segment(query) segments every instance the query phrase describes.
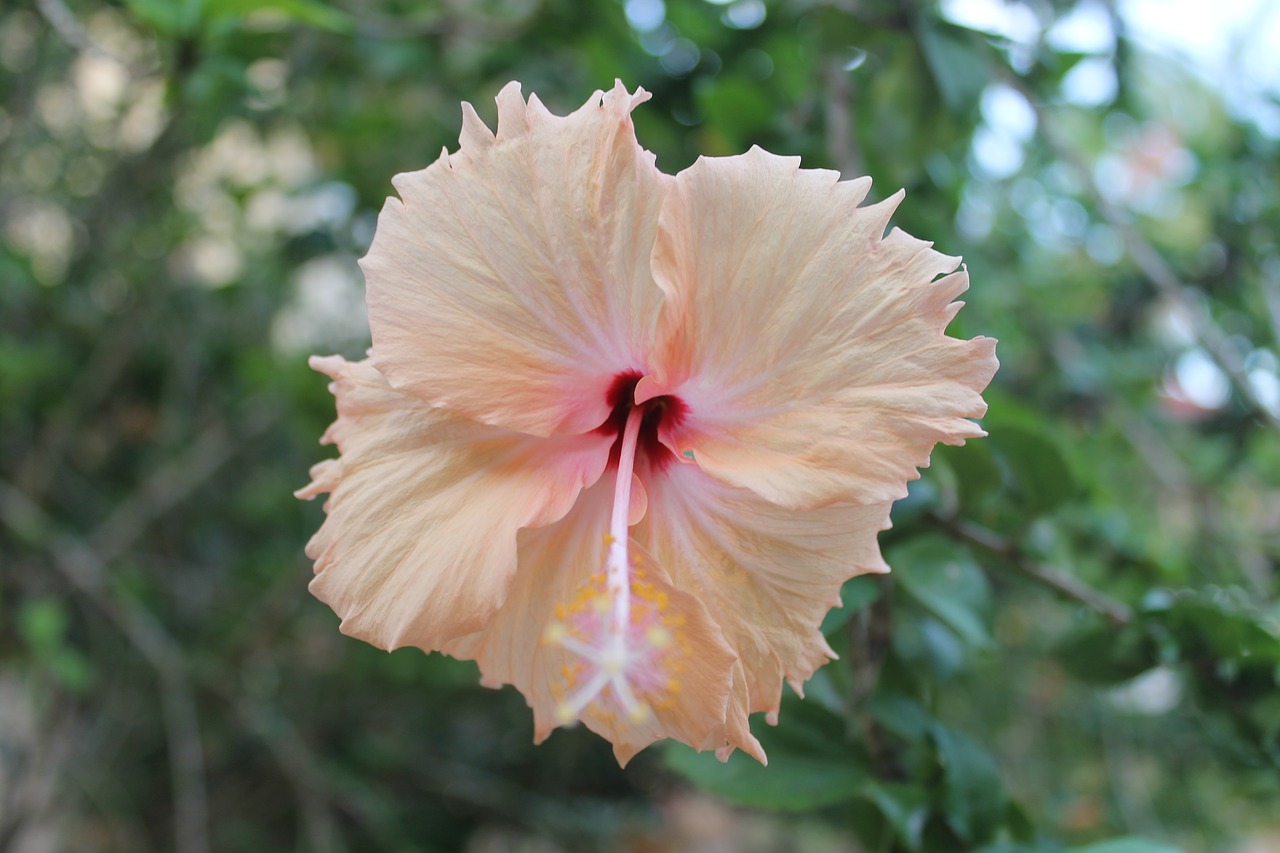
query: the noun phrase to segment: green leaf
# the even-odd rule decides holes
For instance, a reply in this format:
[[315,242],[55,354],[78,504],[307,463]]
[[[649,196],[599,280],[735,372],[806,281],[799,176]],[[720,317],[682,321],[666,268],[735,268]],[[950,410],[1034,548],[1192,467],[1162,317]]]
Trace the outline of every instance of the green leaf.
[[893,829],[901,842],[909,851],[920,850],[924,828],[928,815],[928,793],[923,789],[915,785],[871,782],[864,790],[864,795],[877,809]]
[[722,39],[726,35],[725,30],[719,19],[720,15],[719,9],[711,4],[701,3],[671,3],[666,6],[666,18],[685,37],[702,46],[712,45],[718,38]]
[[959,836],[972,843],[980,842],[992,836],[1000,824],[1006,810],[1007,803],[997,766],[989,752],[975,741],[957,732],[936,723],[931,727],[931,735],[937,749],[937,756],[944,773],[943,801],[946,821]]
[[1129,836],[1077,847],[1069,848],[1065,853],[1183,853],[1182,849],[1158,842],[1135,836]]
[[48,663],[50,670],[59,683],[73,692],[82,693],[92,686],[93,680],[93,670],[89,660],[77,650],[67,647],[51,658]]
[[194,32],[199,21],[201,0],[125,0],[125,5],[141,21],[158,33],[171,36],[190,34]]
[[665,753],[668,766],[700,787],[729,801],[748,806],[781,810],[809,810],[848,801],[857,794],[868,779],[863,758],[846,742],[844,721],[829,711],[814,704],[786,698],[776,727],[759,727],[755,732],[767,754],[769,765],[765,767],[741,752],[735,752],[726,763],[720,763],[712,752],[698,753],[680,744],[671,744]]
[[842,606],[828,612],[821,626],[822,634],[830,634],[847,624],[854,614],[876,602],[881,597],[881,586],[872,576],[862,575],[851,579],[844,584],[841,591]]
[[1011,800],[1008,804],[1005,820],[1006,829],[1013,838],[1019,842],[1032,844],[1036,837],[1036,826],[1031,816],[1019,803]]
[[771,124],[775,115],[775,108],[757,82],[741,75],[727,73],[715,78],[701,78],[695,88],[696,101],[708,127],[716,129],[723,137],[708,139],[717,154],[742,151],[746,141],[756,136]]
[[1060,447],[1043,432],[1022,426],[994,424],[990,426],[990,439],[999,457],[1006,465],[1015,487],[1021,496],[1028,516],[1043,515],[1076,496],[1080,489]]
[[62,646],[68,622],[65,610],[61,603],[52,599],[40,598],[26,602],[19,611],[18,616],[19,631],[25,642],[33,651],[42,656],[51,656],[57,653]]
[[1100,622],[1091,622],[1088,627],[1076,631],[1055,647],[1054,654],[1067,672],[1082,682],[1103,686],[1113,685],[1132,679],[1159,664],[1159,646],[1144,625],[1134,624],[1118,630],[1113,626]]
[[959,505],[962,510],[974,507],[988,496],[998,492],[1002,485],[1000,470],[992,454],[989,441],[967,441],[963,446],[941,445],[935,449],[932,458],[935,463],[941,462],[943,466],[951,471],[954,477],[954,486]]
[[896,655],[910,665],[918,664],[928,666],[939,681],[944,681],[956,675],[965,666],[967,645],[954,631],[932,616],[924,615],[914,619],[904,620],[897,625],[892,637],[892,646]]
[[905,695],[893,693],[878,692],[871,697],[867,704],[867,713],[871,714],[884,729],[908,742],[921,742],[927,735],[931,725],[931,720],[916,700]]
[[972,559],[966,550],[941,537],[924,536],[891,550],[888,561],[894,568],[893,578],[912,600],[952,630],[969,645],[988,648],[992,643],[986,624],[986,614],[990,606],[990,591],[985,575]]
[[355,28],[355,20],[347,13],[330,5],[312,0],[206,0],[207,16],[210,20],[222,18],[241,19],[252,13],[267,12],[274,13],[290,22],[342,34],[352,33]]
[[1243,666],[1271,668],[1280,664],[1280,633],[1266,623],[1264,614],[1255,610],[1246,591],[1238,589],[1211,588],[1203,590],[1181,592],[1168,599],[1167,605],[1150,609],[1148,615],[1167,629],[1174,640],[1182,646],[1182,654],[1209,654],[1222,660],[1233,661]]
[[950,111],[957,113],[968,113],[973,110],[988,82],[986,59],[972,34],[960,28],[934,21],[924,21],[918,30],[920,47],[943,102]]
[[17,624],[19,633],[30,650],[36,663],[44,668],[62,685],[76,692],[82,692],[90,686],[92,681],[92,668],[89,660],[81,651],[65,641],[69,622],[65,606],[55,599],[39,598],[26,602],[18,612]]
[[912,481],[907,484],[908,492],[907,496],[898,500],[893,507],[893,524],[909,527],[938,508],[940,501],[939,486],[935,481],[936,477],[930,476]]

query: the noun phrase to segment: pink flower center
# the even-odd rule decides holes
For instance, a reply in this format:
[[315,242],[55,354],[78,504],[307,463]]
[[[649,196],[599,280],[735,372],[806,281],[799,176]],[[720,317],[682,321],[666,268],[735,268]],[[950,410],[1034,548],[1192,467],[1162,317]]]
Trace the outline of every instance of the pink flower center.
[[609,392],[614,411],[601,429],[617,426],[619,436],[611,456],[611,466],[616,466],[616,479],[609,531],[605,538],[608,548],[605,567],[580,587],[573,601],[556,606],[555,618],[544,632],[544,642],[566,648],[576,659],[562,673],[569,690],[558,693],[557,722],[567,725],[589,711],[604,719],[642,722],[671,702],[680,685],[677,676],[689,651],[682,635],[682,617],[669,611],[668,595],[646,578],[643,556],[630,540],[628,520],[635,467],[641,460],[648,471],[660,470],[676,458],[658,439],[658,427],[665,417],[683,418],[684,404],[675,397],[658,397],[638,407],[631,403],[638,374],[620,375]]
[[[646,579],[644,568],[633,566],[626,596],[620,596],[609,588],[607,570],[592,576],[572,601],[557,605],[555,619],[544,632],[544,642],[562,647],[573,653],[574,661],[562,670],[563,685],[557,685],[556,722],[564,726],[590,712],[604,721],[645,722],[655,710],[667,709],[680,689],[679,674],[690,651],[684,638],[682,617],[669,611],[667,595]],[[629,616],[620,630],[615,620],[619,601],[625,599]]]

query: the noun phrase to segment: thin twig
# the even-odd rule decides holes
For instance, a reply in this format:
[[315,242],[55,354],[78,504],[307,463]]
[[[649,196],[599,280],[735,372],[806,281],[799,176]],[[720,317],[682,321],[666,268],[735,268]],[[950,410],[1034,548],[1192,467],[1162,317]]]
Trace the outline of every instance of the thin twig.
[[1118,627],[1129,624],[1133,619],[1131,609],[1121,602],[1091,587],[1073,576],[1029,558],[1023,553],[1016,542],[984,527],[962,519],[946,518],[935,514],[931,518],[954,536],[1003,558],[1020,573],[1069,598],[1086,605]]
[[125,59],[96,40],[84,27],[62,0],[36,0],[36,7],[40,13],[64,42],[79,52],[100,57],[116,63],[123,67],[131,77],[137,78],[148,75],[149,70]]
[[[113,594],[104,582],[105,566],[81,539],[56,532],[50,519],[11,485],[0,480],[0,522],[20,537],[49,543],[57,570],[116,625],[139,653],[159,675],[175,802],[175,849],[181,853],[206,853],[210,848],[207,832],[208,816],[203,759],[193,688],[179,644],[148,611]],[[334,849],[335,829],[318,764],[297,732],[284,717],[263,703],[240,699],[225,687],[231,680],[218,673],[210,673],[208,688],[233,705],[244,728],[258,736],[293,787],[299,808],[307,849],[322,853]]]
[[[335,850],[337,835],[331,808],[332,799],[320,763],[296,728],[273,706],[265,702],[236,696],[225,690],[222,697],[230,702],[243,726],[258,737],[268,750],[292,786],[299,809],[306,850],[320,853]],[[362,821],[371,827],[375,823],[369,815],[361,814]]]
[[[105,582],[107,562],[123,553],[157,520],[228,462],[247,440],[265,431],[279,419],[279,409],[262,409],[249,417],[235,442],[219,424],[207,429],[187,450],[154,471],[86,540],[62,531],[40,507],[12,484],[0,480],[0,522],[21,538],[37,541],[48,548],[55,568],[118,627],[143,658],[152,666],[158,676],[174,794],[174,823],[175,849],[181,853],[207,853],[210,848],[204,759],[194,692],[180,645],[148,610],[113,593]],[[298,788],[310,849],[326,850],[332,837],[330,825]],[[279,761],[283,754],[273,751]]]
[[[202,853],[209,850],[207,796],[205,791],[203,757],[193,692],[180,645],[149,612],[130,602],[119,600],[105,584],[106,563],[128,549],[156,521],[229,461],[247,440],[265,431],[279,419],[279,409],[263,409],[249,416],[234,443],[223,426],[209,427],[187,450],[154,471],[109,517],[97,526],[88,541],[57,531],[53,521],[33,502],[11,484],[0,481],[0,521],[20,537],[45,543],[51,550],[55,567],[114,623],[159,676],[175,799],[175,844],[178,851]],[[328,800],[317,786],[316,765],[295,731],[257,705],[229,698],[246,728],[259,736],[294,787],[308,850],[324,851],[333,849],[335,833]]]
[[53,713],[40,699],[36,682],[4,675],[0,680],[0,783],[0,831],[0,852],[33,849],[44,844],[34,840],[47,835],[65,842],[64,824],[60,819],[65,811],[63,775],[71,760],[70,752],[79,718],[65,705]]
[[242,427],[233,438],[222,424],[214,424],[204,430],[185,451],[155,469],[148,478],[88,535],[87,541],[102,562],[109,562],[122,554],[149,529],[153,523],[202,484],[239,452],[246,442],[263,433],[279,421],[283,411],[277,407],[260,409],[248,415]]
[[156,301],[147,299],[137,317],[122,318],[107,334],[101,337],[66,390],[65,394],[45,420],[39,438],[18,466],[17,483],[25,493],[38,502],[46,494],[58,470],[58,464],[90,411],[111,393],[142,339],[136,333],[136,327],[150,321]]
[[[1098,407],[1102,417],[1110,422],[1131,447],[1136,455],[1147,467],[1163,489],[1187,500],[1194,489],[1194,482],[1187,465],[1174,451],[1162,435],[1145,422],[1121,395],[1108,392],[1100,387],[1089,388],[1089,395]],[[1071,332],[1058,332],[1050,338],[1049,352],[1061,372],[1066,373],[1074,365],[1086,360],[1088,356],[1079,339]]]
[[[296,727],[279,710],[265,700],[233,696],[218,684],[209,687],[229,702],[246,728],[262,740],[296,791],[310,850],[334,850],[335,830],[331,810],[339,809],[356,819],[375,838],[379,835],[376,815],[362,792],[354,789],[340,790]],[[528,828],[554,826],[567,835],[590,838],[597,833],[594,821],[582,817],[591,811],[554,802],[542,794],[477,767],[437,755],[424,760],[419,767],[418,782],[442,797],[473,808],[495,812]]]
[[1262,298],[1267,309],[1273,343],[1280,344],[1280,286],[1273,277],[1260,277],[1259,286],[1262,292]]
[[66,43],[77,50],[86,53],[92,53],[112,59],[117,58],[93,39],[66,5],[60,0],[36,0],[36,6],[40,13]]

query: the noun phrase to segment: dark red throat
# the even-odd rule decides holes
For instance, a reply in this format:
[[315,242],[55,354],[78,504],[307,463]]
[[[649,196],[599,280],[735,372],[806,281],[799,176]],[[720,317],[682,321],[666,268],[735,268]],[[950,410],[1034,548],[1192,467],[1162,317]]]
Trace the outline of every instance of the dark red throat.
[[[659,426],[677,426],[684,418],[688,408],[677,396],[663,395],[641,403],[644,412],[637,444],[636,471],[660,470],[677,461],[675,456],[658,438]],[[596,431],[617,437],[610,451],[609,467],[617,467],[623,429],[633,408],[635,388],[643,375],[636,371],[625,371],[614,377],[606,393],[606,400],[610,407],[610,415]]]

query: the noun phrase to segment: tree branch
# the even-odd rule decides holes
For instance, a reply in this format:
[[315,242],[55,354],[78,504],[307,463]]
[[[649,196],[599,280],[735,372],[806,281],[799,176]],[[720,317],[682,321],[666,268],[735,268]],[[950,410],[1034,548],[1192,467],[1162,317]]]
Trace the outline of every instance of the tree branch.
[[1132,611],[1127,605],[1091,587],[1073,576],[1027,557],[1016,542],[984,527],[964,520],[932,514],[931,518],[956,538],[977,546],[990,553],[1002,557],[1021,574],[1053,590],[1063,596],[1085,605],[1118,627],[1132,622]]

